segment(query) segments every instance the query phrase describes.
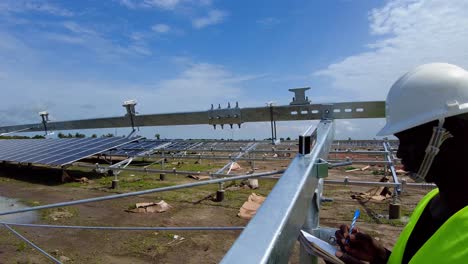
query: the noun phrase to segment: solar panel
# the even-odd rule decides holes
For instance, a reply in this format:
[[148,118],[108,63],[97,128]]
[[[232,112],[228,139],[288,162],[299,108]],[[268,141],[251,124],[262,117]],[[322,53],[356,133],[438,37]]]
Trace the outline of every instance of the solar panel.
[[176,142],[172,142],[172,144],[164,148],[166,150],[172,150],[189,149],[194,148],[198,146],[199,145],[203,144],[202,142],[184,141],[174,141]]
[[130,143],[111,151],[105,153],[106,155],[121,156],[135,157],[136,156],[143,155],[154,150],[171,144],[171,142],[166,140],[150,140],[146,139]]
[[139,138],[108,137],[110,138],[83,138],[61,139],[22,139],[0,140],[0,161],[41,164],[55,166],[61,166],[66,165],[78,160],[130,143]]

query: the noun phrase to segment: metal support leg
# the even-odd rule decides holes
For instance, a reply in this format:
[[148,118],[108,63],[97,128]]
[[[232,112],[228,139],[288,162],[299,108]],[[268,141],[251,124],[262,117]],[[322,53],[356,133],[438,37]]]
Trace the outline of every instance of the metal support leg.
[[224,194],[225,192],[224,187],[224,183],[222,182],[220,183],[219,184],[219,188],[216,194],[216,202],[222,202],[224,199]]
[[252,170],[254,173],[255,169],[255,153],[252,153],[252,156],[253,158],[251,162],[252,166]]
[[119,181],[117,177],[117,173],[116,175],[115,173],[114,178],[112,181],[112,185],[111,188],[114,189],[118,189],[119,185]]

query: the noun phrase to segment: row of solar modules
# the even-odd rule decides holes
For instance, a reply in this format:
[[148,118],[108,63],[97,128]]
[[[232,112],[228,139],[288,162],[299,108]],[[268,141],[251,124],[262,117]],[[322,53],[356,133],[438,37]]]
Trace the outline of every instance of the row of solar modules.
[[[162,150],[176,153],[186,151],[192,149],[200,151],[209,151],[214,149],[219,150],[234,151],[236,152],[246,148],[246,147],[253,142],[241,141],[205,141],[183,140],[165,140],[143,139],[104,153],[105,155],[114,156],[122,156],[129,157],[144,156],[148,154],[151,154],[158,150]],[[295,141],[282,142],[281,144],[272,146],[270,142],[262,141],[257,144],[256,150],[286,150],[295,149],[297,144]]]
[[170,144],[170,141],[164,140],[140,140],[138,141],[132,142],[113,150],[105,152],[104,154],[111,156],[126,156],[131,157],[140,155],[148,151]]
[[111,156],[125,156],[129,157],[142,156],[146,154],[150,154],[155,151],[159,149],[163,149],[166,151],[176,151],[190,149],[199,146],[204,143],[199,142],[180,140],[171,141],[167,140],[152,140],[144,139],[146,140],[141,140],[127,144],[114,150],[108,151],[103,154]]
[[[10,140],[0,140],[0,161],[40,164],[55,166],[63,166],[87,157],[99,154],[130,157],[141,156],[151,153],[159,149],[176,152],[193,149],[209,151],[211,149],[228,149],[232,150],[236,149],[245,148],[247,142],[239,142],[227,141],[223,142],[183,140],[151,140],[139,138],[135,138],[131,139],[119,137],[113,137],[109,138],[80,138],[62,139],[32,139]],[[261,148],[261,143],[258,148]]]
[[41,164],[53,166],[63,166],[84,158],[98,154],[109,150],[114,149],[138,139],[133,137],[133,139],[118,137],[110,137],[108,138],[82,138],[60,139],[22,139],[0,140],[0,161],[17,162],[24,163]]
[[332,148],[341,149],[383,149],[383,143],[387,141],[390,145],[392,149],[397,149],[399,144],[399,140],[390,140],[386,141],[382,140],[337,140],[333,142]]

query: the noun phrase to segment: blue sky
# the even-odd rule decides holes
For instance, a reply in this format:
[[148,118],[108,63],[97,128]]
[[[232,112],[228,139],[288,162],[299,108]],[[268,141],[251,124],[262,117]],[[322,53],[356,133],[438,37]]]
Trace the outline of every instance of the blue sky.
[[[288,88],[311,86],[308,96],[314,102],[332,102],[374,100],[384,100],[389,87],[403,73],[420,64],[437,61],[454,63],[468,68],[468,36],[464,29],[468,23],[466,1],[414,0],[254,1],[174,0],[45,1],[23,0],[1,0],[0,5],[0,84],[3,102],[0,106],[0,124],[7,125],[40,121],[37,112],[47,109],[53,120],[63,120],[122,115],[125,111],[121,106],[122,101],[133,98],[138,101],[137,110],[144,114],[204,110],[215,104],[239,101],[240,106],[262,106],[270,100],[279,104],[288,104],[292,96]],[[244,124],[242,129],[215,131],[209,126],[143,128],[140,133],[149,136],[159,133],[164,137],[193,138],[267,138],[269,131],[268,124]],[[337,121],[337,138],[372,138],[385,120]],[[310,122],[279,122],[278,134],[282,137],[296,137]],[[128,129],[98,131],[125,134]]]

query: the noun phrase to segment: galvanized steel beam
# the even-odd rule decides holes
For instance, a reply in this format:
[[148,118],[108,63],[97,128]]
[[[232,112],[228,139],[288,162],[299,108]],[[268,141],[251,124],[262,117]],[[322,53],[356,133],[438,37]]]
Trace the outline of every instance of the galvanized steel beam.
[[[198,125],[200,124],[219,125],[239,124],[251,122],[262,122],[271,121],[271,111],[270,107],[253,107],[251,108],[237,108],[213,109],[206,111],[173,113],[140,115],[134,116],[134,125],[139,127],[148,126]],[[372,101],[370,102],[349,102],[326,104],[316,104],[294,105],[273,106],[274,121],[312,120],[329,119],[372,118],[383,118],[385,115],[385,103],[382,101]],[[98,118],[79,120],[52,122],[47,122],[47,128],[49,131],[54,130],[67,130],[108,128],[127,127],[131,126],[127,116]],[[44,127],[43,123],[6,126],[0,127],[0,133],[8,133],[13,131],[32,132],[43,131]]]
[[[317,160],[327,156],[333,137],[334,126],[333,121],[321,121],[317,127],[317,138],[311,153],[303,155],[299,154],[295,157],[286,171],[275,186],[253,218],[224,257],[221,263],[288,263],[291,250],[297,239],[300,231],[310,216],[313,206],[312,202],[319,180]],[[318,217],[318,212],[314,217]]]
[[324,180],[324,183],[328,185],[332,185],[359,186],[367,186],[380,187],[399,188],[403,187],[408,188],[436,188],[438,187],[434,184],[424,183],[425,184],[417,183],[408,183],[404,182],[400,183],[384,182],[360,181],[350,181],[347,177],[343,180]]
[[242,226],[188,226],[166,227],[136,227],[126,226],[122,227],[106,226],[81,226],[59,225],[31,224],[17,223],[4,222],[0,222],[2,224],[10,226],[16,226],[36,228],[41,228],[64,229],[71,229],[94,230],[103,230],[136,231],[229,231],[242,230],[245,228]]

